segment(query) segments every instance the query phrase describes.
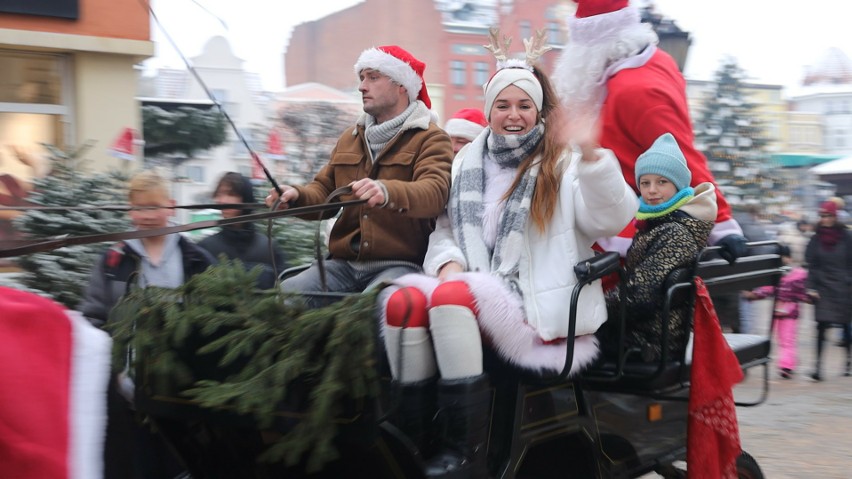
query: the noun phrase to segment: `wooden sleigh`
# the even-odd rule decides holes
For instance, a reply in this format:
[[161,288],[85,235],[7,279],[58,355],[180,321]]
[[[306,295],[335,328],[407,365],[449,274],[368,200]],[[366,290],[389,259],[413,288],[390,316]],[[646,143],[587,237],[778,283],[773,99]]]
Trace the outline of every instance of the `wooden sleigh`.
[[[372,360],[365,361],[367,389],[341,394],[333,416],[334,438],[318,445],[333,452],[316,461],[314,444],[289,457],[286,444],[300,444],[300,431],[310,430],[312,401],[317,399],[317,378],[309,374],[297,375],[287,385],[287,394],[260,419],[256,411],[243,410],[234,402],[211,407],[185,394],[197,380],[211,379],[226,382],[244,366],[245,357],[221,367],[215,354],[199,354],[197,350],[223,334],[222,330],[206,336],[200,331],[190,332],[180,347],[169,347],[191,374],[179,381],[155,366],[156,356],[146,356],[144,348],[136,354],[136,406],[169,441],[195,478],[339,477],[422,478],[424,457],[411,440],[391,421],[400,399],[390,377],[374,318],[359,318],[371,331],[359,346],[367,349]],[[600,361],[576,377],[571,377],[573,342],[567,342],[568,358],[562,372],[545,378],[514,369],[486,350],[486,368],[492,380],[493,402],[487,456],[491,478],[630,478],[654,471],[668,478],[685,477],[687,402],[690,387],[691,351],[653,363],[636,363],[622,360]],[[666,311],[677,301],[689,301],[694,296],[695,278],[699,276],[713,294],[777,284],[784,271],[777,243],[759,243],[749,248],[775,251],[742,257],[733,264],[713,257],[713,248],[706,249],[689,271],[679,271],[669,284],[664,307]],[[724,335],[743,369],[763,366],[763,393],[755,400],[737,405],[750,406],[760,404],[767,397],[771,342],[768,336],[739,334]],[[579,282],[574,292],[575,301],[582,288],[620,269],[616,254],[602,254],[574,266]],[[744,451],[737,463],[739,478],[763,478],[755,460]],[[160,327],[156,322],[136,321],[137,333]],[[576,321],[576,308],[569,309],[571,332]],[[323,295],[330,301],[346,301],[345,296]]]

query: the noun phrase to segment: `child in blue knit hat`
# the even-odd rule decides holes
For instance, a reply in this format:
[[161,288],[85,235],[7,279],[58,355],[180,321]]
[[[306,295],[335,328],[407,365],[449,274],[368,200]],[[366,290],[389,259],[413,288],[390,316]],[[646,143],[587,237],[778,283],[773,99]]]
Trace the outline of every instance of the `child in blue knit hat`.
[[[672,134],[666,132],[656,140],[651,147],[638,158],[635,167],[636,182],[640,192],[640,206],[636,216],[636,234],[625,258],[627,315],[626,336],[628,360],[655,361],[660,359],[662,352],[661,338],[663,321],[664,283],[669,274],[675,269],[689,266],[706,244],[717,214],[715,188],[712,183],[701,183],[694,188],[690,187],[691,175],[684,156]],[[690,312],[686,303],[672,308],[669,315],[667,348],[668,358],[675,358],[684,351],[688,340]],[[608,355],[617,355],[618,298],[615,291],[611,291],[607,298],[610,319],[599,331],[603,352]]]

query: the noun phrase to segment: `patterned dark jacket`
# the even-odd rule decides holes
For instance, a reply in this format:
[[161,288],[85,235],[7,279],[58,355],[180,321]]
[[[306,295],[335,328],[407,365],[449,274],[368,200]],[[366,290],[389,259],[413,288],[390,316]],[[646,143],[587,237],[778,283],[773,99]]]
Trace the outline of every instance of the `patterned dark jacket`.
[[[672,271],[691,265],[701,250],[705,247],[716,216],[715,189],[711,183],[703,183],[695,188],[695,197],[687,204],[666,216],[637,222],[637,231],[625,261],[626,283],[626,345],[639,351],[639,356],[630,355],[631,360],[656,361],[661,357],[662,347],[661,343],[666,280]],[[690,301],[685,301],[672,306],[667,327],[669,331],[668,344],[669,359],[675,357],[683,352],[688,341],[689,323],[691,319]],[[606,355],[614,355],[617,351],[617,318],[619,307],[618,299],[615,289],[607,293],[607,304],[610,318],[600,330],[601,347]]]

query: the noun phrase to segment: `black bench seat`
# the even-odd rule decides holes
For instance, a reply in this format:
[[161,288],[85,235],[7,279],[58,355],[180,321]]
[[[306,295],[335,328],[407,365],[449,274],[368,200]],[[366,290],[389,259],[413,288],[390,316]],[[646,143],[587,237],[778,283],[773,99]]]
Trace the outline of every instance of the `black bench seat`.
[[[767,252],[767,247],[773,247],[771,242],[749,244],[751,248],[760,249],[758,254],[739,258],[733,265],[719,259],[704,259],[706,253],[714,248],[708,248],[699,258],[691,274],[685,280],[682,274],[668,288],[667,301],[682,300],[694,294],[694,278],[700,276],[711,293],[732,293],[767,285],[776,286],[783,272],[783,264],[779,253]],[[692,357],[692,333],[684,356],[673,360],[650,362],[627,361],[620,371],[614,358],[601,360],[581,375],[591,389],[600,389],[651,394],[666,394],[689,386]],[[770,360],[771,341],[769,336],[750,334],[725,333],[724,337],[735,354],[743,370],[760,365],[766,366]]]

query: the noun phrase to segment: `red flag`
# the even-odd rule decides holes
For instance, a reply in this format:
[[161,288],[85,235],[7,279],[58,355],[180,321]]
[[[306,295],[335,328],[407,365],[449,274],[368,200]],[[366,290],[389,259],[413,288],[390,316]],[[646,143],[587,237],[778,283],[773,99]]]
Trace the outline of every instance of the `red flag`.
[[266,157],[275,160],[281,160],[285,158],[285,154],[284,153],[280,135],[278,131],[273,129],[270,132],[267,140]]
[[252,155],[251,166],[252,170],[251,179],[265,179],[265,175],[262,167],[256,156]]
[[137,138],[136,131],[131,128],[124,128],[120,135],[116,139],[113,143],[110,149],[110,153],[114,156],[128,161],[132,161],[136,159],[135,150],[135,143]]
[[694,331],[693,362],[691,370],[691,385],[689,399],[689,414],[687,440],[687,461],[690,479],[733,479],[737,478],[736,461],[741,452],[737,418],[732,389],[734,385],[743,379],[743,373],[737,358],[723,336],[715,310],[706,287],[701,278],[696,278],[696,300],[694,316]]
[[[265,158],[276,160],[282,160],[286,158],[284,154],[279,132],[273,128],[269,133],[267,140]],[[258,161],[253,160],[252,169],[252,179],[265,179],[266,177],[261,166]]]

